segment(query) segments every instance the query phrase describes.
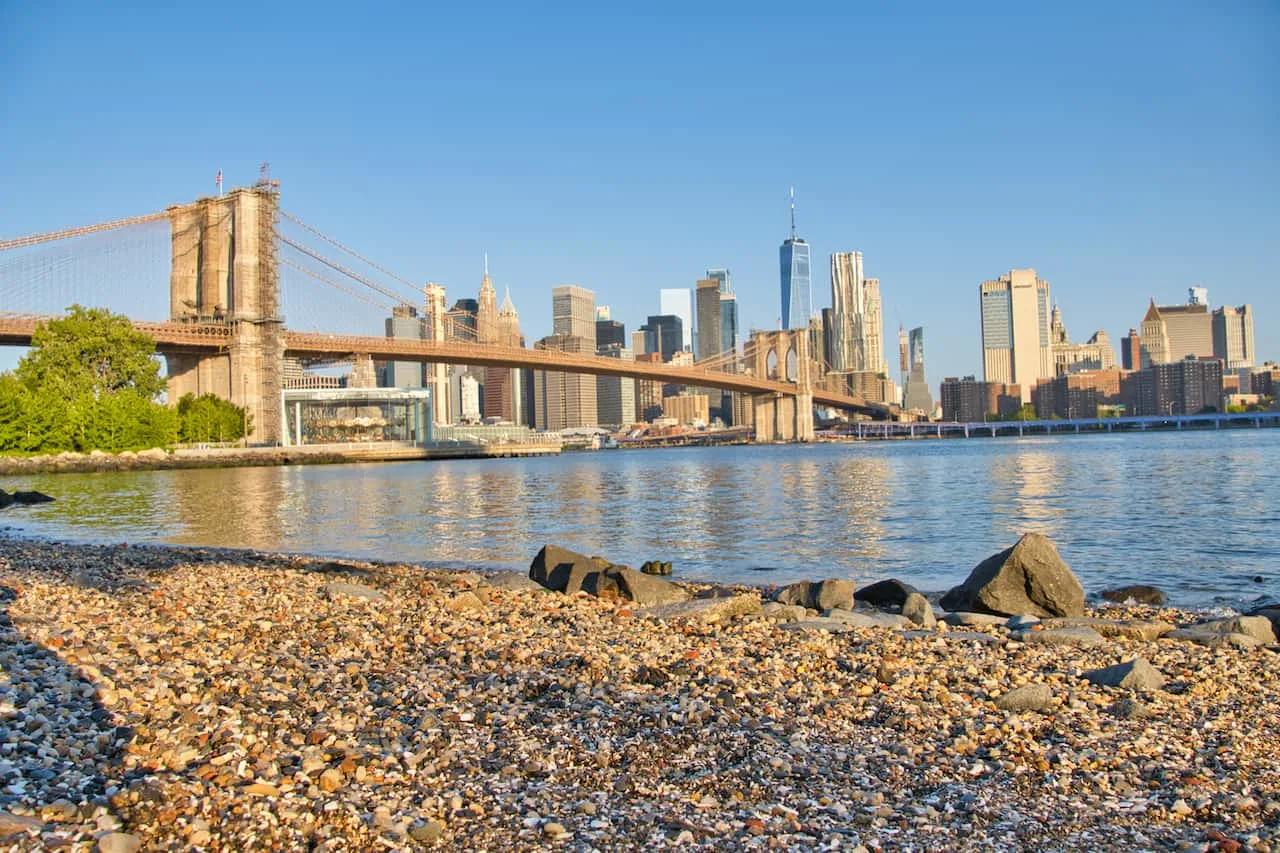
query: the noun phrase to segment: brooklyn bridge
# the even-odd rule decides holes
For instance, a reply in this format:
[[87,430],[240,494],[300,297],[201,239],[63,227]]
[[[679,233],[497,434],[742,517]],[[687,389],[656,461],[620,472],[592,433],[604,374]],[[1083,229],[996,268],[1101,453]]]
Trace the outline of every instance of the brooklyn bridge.
[[[255,443],[281,442],[286,358],[310,365],[386,361],[515,368],[623,377],[735,392],[749,397],[757,440],[807,440],[813,437],[814,404],[886,418],[893,414],[886,405],[821,387],[819,364],[811,357],[807,330],[753,331],[744,347],[690,365],[626,360],[595,355],[460,340],[446,322],[442,301],[429,298],[437,285],[417,286],[280,208],[278,184],[264,179],[256,185],[140,216],[0,241],[0,345],[28,346],[36,327],[76,303],[127,314],[137,329],[153,337],[167,365],[169,399],[189,393],[213,393],[247,409],[252,417]],[[424,312],[422,339],[360,334],[408,305]]]

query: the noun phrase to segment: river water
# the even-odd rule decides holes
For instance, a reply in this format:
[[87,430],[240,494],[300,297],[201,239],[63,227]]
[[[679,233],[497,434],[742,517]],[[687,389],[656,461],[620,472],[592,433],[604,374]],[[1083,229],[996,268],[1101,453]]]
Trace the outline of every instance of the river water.
[[56,504],[8,509],[0,520],[20,533],[63,540],[225,546],[419,563],[436,566],[525,570],[541,544],[552,542],[635,566],[648,559],[671,560],[678,577],[763,584],[842,576],[862,583],[894,576],[934,592],[961,581],[977,562],[1032,530],[1052,538],[1089,593],[1121,583],[1153,583],[1185,606],[1236,604],[1280,594],[1280,429],[1201,432],[611,451],[538,458],[10,477],[6,488],[36,488],[58,497]]

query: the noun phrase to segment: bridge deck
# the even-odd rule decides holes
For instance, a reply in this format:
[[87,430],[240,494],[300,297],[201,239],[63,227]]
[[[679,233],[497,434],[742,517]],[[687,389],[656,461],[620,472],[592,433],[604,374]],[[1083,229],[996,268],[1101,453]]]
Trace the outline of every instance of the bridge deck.
[[[444,342],[284,331],[285,355],[306,358],[345,359],[357,354],[370,355],[380,360],[510,367],[623,377],[700,387],[711,387],[750,394],[773,393],[792,397],[798,392],[795,384],[746,374],[716,371],[696,366],[676,366],[549,350],[517,348],[461,342]],[[134,322],[135,327],[154,338],[161,352],[225,350],[234,335],[232,326],[165,322]],[[34,315],[0,315],[0,344],[27,346],[38,323],[51,318]],[[813,389],[814,403],[886,417],[891,408],[858,397]]]

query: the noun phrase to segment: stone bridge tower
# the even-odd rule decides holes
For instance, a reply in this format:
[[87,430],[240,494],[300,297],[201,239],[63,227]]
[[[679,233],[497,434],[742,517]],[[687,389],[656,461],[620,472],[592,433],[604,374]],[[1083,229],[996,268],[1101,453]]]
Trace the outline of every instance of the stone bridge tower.
[[746,365],[756,376],[796,383],[799,392],[794,396],[777,393],[752,395],[755,441],[812,441],[814,433],[812,379],[815,369],[809,350],[809,335],[807,329],[753,332],[745,347]]
[[275,237],[278,191],[270,186],[235,189],[223,197],[207,198],[168,209],[172,241],[172,266],[170,286],[170,320],[177,322],[229,325],[232,331],[226,350],[215,354],[166,353],[171,403],[188,393],[212,393],[247,409],[252,418],[251,440],[257,443],[279,443],[282,429],[283,321],[280,312]]

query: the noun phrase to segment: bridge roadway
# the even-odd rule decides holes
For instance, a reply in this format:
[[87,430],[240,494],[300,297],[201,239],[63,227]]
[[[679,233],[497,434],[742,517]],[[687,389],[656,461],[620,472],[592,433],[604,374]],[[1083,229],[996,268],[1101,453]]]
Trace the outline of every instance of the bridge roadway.
[[[442,342],[284,331],[285,355],[298,358],[342,360],[357,354],[367,354],[379,360],[424,362],[524,368],[623,377],[702,387],[712,387],[751,394],[774,393],[795,397],[797,390],[796,384],[739,373],[720,372],[697,367],[650,363],[549,350],[516,348],[461,342]],[[153,337],[160,352],[215,352],[226,348],[233,334],[232,326],[134,321],[135,328]],[[50,316],[5,314],[0,315],[0,345],[29,346],[36,326]],[[857,397],[816,389],[812,393],[815,404],[862,412],[883,418],[891,415],[890,407]]]

